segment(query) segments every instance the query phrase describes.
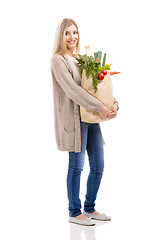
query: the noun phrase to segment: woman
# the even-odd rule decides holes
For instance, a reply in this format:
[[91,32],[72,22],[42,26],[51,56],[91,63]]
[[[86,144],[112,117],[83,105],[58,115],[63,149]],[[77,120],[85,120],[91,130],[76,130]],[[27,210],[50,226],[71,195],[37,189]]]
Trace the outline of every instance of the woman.
[[[80,118],[80,105],[89,110],[98,112],[102,119],[116,117],[118,108],[118,102],[115,100],[114,106],[112,114],[99,100],[92,96],[85,90],[81,86],[81,79],[80,70],[76,58],[78,55],[80,48],[80,38],[77,24],[74,20],[65,18],[60,23],[57,28],[56,36],[53,54],[51,61],[51,70],[53,83],[54,107],[54,119],[56,143],[59,150],[64,151],[68,151],[69,155],[69,162],[67,180],[67,189],[69,204],[69,221],[75,223],[83,225],[94,225],[90,218],[101,220],[111,220],[111,218],[103,214],[98,213],[95,209],[95,201],[100,184],[103,172],[104,164],[103,139],[99,123],[94,123],[94,124],[82,122]],[[87,190],[83,214],[81,211],[81,202],[79,198],[80,180],[81,173],[83,169],[85,157],[85,152],[87,149],[90,167],[90,171],[87,182]]]

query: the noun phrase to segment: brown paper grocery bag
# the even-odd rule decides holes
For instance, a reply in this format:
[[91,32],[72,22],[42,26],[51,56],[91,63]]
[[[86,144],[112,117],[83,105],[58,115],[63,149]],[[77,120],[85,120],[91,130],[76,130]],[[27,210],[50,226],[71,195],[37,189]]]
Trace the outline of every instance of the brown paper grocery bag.
[[[95,94],[94,88],[92,84],[92,78],[91,76],[87,79],[86,75],[85,70],[83,70],[82,75],[81,86],[86,90],[92,95],[102,102],[112,113],[114,101],[113,92],[113,88],[111,79],[110,72],[111,71],[107,70],[107,74],[103,80],[98,80],[97,91]],[[89,123],[96,123],[101,122],[109,120],[107,119],[102,120],[98,112],[94,112],[87,110],[81,106],[80,105],[80,109],[81,121]]]

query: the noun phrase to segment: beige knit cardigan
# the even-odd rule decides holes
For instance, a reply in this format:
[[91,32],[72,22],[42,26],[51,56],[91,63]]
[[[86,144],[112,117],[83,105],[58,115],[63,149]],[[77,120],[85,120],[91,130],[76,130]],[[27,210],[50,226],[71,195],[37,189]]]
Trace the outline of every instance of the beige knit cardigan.
[[61,55],[56,54],[51,57],[51,70],[53,86],[54,111],[54,126],[56,142],[58,149],[62,151],[81,152],[81,142],[80,119],[80,105],[87,109],[91,111],[95,111],[99,113],[104,104],[94,97],[81,87],[74,77],[74,73],[71,67],[69,62],[66,57]]

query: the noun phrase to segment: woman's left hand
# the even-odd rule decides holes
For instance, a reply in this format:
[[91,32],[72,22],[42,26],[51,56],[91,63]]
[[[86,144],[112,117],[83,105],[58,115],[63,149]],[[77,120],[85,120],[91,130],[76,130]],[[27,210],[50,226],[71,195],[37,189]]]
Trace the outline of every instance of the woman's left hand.
[[112,113],[110,114],[110,118],[113,118],[117,116],[117,112],[118,108],[117,104],[114,104]]

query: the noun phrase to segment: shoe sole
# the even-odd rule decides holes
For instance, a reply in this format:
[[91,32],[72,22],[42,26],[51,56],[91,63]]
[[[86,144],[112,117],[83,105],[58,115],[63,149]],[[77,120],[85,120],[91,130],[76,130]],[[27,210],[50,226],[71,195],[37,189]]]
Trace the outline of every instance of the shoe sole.
[[111,221],[111,219],[100,219],[91,217],[91,219],[99,221]]
[[69,220],[70,223],[72,223],[84,226],[95,226],[95,223],[87,224],[82,223],[74,221]]
[[71,223],[84,226],[95,226],[95,224],[89,225],[79,223],[68,221]]

